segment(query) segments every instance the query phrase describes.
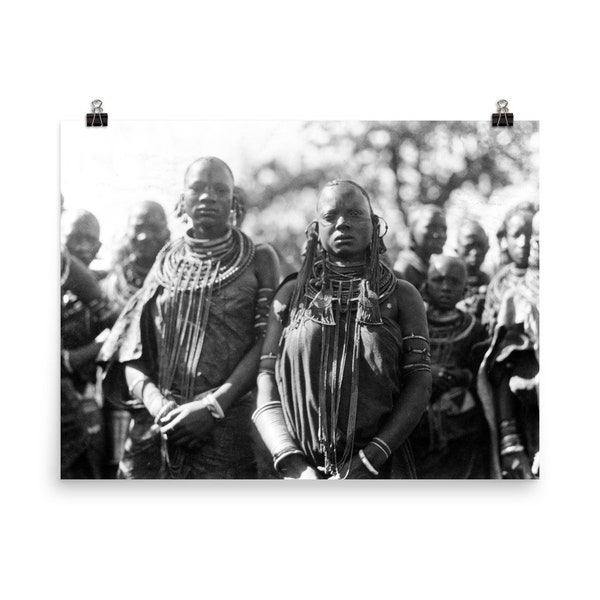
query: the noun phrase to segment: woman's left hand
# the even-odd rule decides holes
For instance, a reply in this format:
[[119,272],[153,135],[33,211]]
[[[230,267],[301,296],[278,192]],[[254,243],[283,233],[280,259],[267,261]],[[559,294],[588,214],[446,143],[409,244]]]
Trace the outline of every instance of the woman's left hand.
[[[350,469],[345,479],[371,479],[377,477],[372,472],[368,470],[366,466],[361,459],[357,452],[352,458],[350,464]],[[366,458],[374,469],[379,472],[380,472],[386,461],[385,455],[372,444],[368,444],[363,450]]]
[[346,477],[346,479],[372,479],[375,477],[365,466],[358,455],[359,454],[355,454],[352,458],[350,464],[350,468]]
[[166,436],[168,440],[179,445],[191,445],[206,440],[215,424],[215,420],[209,411],[205,402],[200,399],[179,406],[160,419],[158,423],[162,434]]

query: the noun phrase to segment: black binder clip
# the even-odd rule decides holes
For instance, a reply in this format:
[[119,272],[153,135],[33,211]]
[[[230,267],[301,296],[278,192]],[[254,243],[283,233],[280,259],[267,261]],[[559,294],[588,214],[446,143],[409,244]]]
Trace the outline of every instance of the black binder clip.
[[86,114],[86,121],[87,127],[106,127],[108,123],[108,113],[103,112],[102,105],[102,101],[98,99],[91,101],[92,112]]
[[497,106],[498,112],[492,114],[492,126],[513,126],[513,113],[508,113],[508,101],[503,99],[502,99],[497,102]]

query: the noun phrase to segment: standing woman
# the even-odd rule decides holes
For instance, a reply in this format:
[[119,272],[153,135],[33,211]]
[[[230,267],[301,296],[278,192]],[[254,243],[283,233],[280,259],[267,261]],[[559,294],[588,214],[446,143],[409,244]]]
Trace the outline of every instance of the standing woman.
[[404,443],[424,411],[431,389],[429,342],[423,302],[416,289],[407,282],[397,280],[393,273],[378,257],[384,250],[377,215],[373,214],[368,194],[356,182],[335,180],[327,184],[321,194],[317,205],[318,219],[310,225],[304,263],[298,276],[284,283],[277,292],[271,312],[259,369],[257,409],[253,419],[274,460],[275,468],[286,478],[333,478],[412,477],[414,472],[409,448]]
[[256,245],[232,223],[234,179],[229,166],[216,157],[204,157],[191,164],[185,174],[185,189],[180,202],[180,212],[191,220],[192,226],[185,236],[163,247],[142,288],[126,306],[104,347],[102,359],[108,363],[105,390],[109,399],[128,398],[132,420],[119,473],[123,478],[255,478],[255,464],[251,444],[251,400],[248,392],[254,387],[264,331],[271,299],[279,278],[278,263],[274,252],[269,245]]

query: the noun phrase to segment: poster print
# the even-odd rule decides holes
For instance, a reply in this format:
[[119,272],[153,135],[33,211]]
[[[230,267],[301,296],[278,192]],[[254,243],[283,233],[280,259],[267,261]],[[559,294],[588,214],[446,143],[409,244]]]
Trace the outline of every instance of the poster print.
[[260,122],[111,122],[107,128],[86,129],[79,123],[63,123],[61,131],[61,478],[340,479],[415,478],[419,479],[530,478],[539,477],[538,122],[516,122],[513,127],[498,129],[485,122]]

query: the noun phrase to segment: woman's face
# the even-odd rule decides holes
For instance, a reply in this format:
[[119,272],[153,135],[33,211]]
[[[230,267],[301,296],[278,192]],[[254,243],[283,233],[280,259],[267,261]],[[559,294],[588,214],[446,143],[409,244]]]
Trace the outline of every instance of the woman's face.
[[80,260],[87,266],[94,260],[102,244],[99,239],[100,233],[99,227],[96,220],[90,218],[82,217],[67,223],[63,224],[63,233],[64,243],[69,252],[74,256]]
[[413,225],[411,232],[414,243],[417,249],[426,255],[441,254],[447,239],[447,228],[445,219],[440,213],[434,212],[423,214]]
[[530,243],[532,231],[532,216],[526,213],[518,213],[509,218],[506,224],[506,240],[508,253],[511,259],[518,268],[527,268],[530,249]]
[[224,234],[227,229],[233,198],[233,179],[225,167],[216,161],[204,160],[196,163],[190,167],[185,180],[185,190],[183,195],[184,211],[191,219],[194,230],[198,234],[207,236]]
[[463,260],[470,271],[475,271],[479,269],[483,263],[486,255],[489,249],[489,244],[487,238],[475,229],[466,228],[459,233],[458,240],[458,244],[457,253]]
[[370,244],[373,231],[373,226],[371,210],[368,201],[358,188],[348,183],[343,183],[327,186],[321,195],[318,204],[319,239],[322,247],[328,254],[331,260],[336,260],[344,262],[364,262],[366,252]]
[[532,224],[532,233],[530,241],[530,252],[528,262],[529,266],[533,268],[539,268],[539,211],[533,219]]
[[128,236],[130,245],[133,253],[137,259],[143,262],[152,263],[162,247],[169,239],[169,232],[165,214],[157,208],[141,208],[130,215]]

